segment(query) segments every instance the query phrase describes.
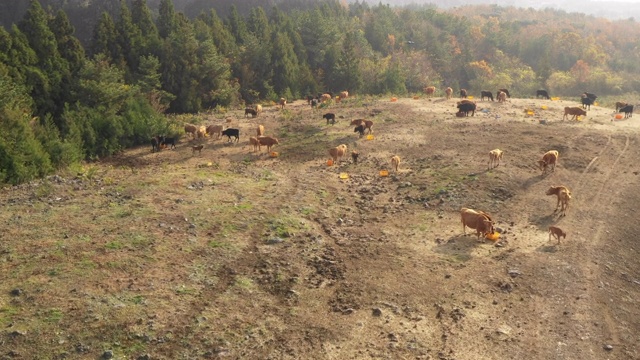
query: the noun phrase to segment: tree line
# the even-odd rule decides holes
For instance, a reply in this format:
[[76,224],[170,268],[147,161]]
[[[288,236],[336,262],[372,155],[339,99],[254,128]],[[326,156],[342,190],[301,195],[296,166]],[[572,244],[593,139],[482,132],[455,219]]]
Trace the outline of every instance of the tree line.
[[175,10],[172,0],[160,0],[156,8],[150,8],[146,0],[121,1],[91,19],[91,31],[81,43],[65,9],[43,8],[38,0],[31,0],[22,18],[8,29],[0,28],[0,183],[21,183],[78,162],[108,156],[129,147],[147,143],[153,134],[172,132],[165,113],[195,114],[213,109],[275,100],[281,97],[293,99],[320,92],[346,90],[355,94],[403,94],[420,92],[427,85],[475,90],[509,88],[513,96],[531,97],[539,87],[559,95],[575,95],[587,90],[607,95],[640,90],[640,83],[634,75],[640,71],[639,25],[632,21],[616,22],[553,10],[541,11],[492,6],[468,6],[445,12],[430,6],[391,7],[386,5],[371,6],[362,2],[288,0],[269,7],[229,5],[221,18],[211,1],[197,1],[199,13],[189,15]]

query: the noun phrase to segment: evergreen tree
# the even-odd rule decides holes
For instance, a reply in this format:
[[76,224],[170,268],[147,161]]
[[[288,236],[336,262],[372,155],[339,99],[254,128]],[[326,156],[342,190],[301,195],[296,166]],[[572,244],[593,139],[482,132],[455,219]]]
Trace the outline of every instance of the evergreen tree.
[[299,85],[298,81],[299,71],[299,67],[298,60],[295,53],[292,42],[286,34],[282,32],[277,32],[273,44],[272,62],[273,72],[273,81],[274,89],[279,96],[292,96],[297,97],[299,94]]
[[129,71],[128,75],[137,71],[139,58],[143,54],[142,45],[143,41],[141,31],[133,22],[131,13],[125,0],[121,0],[120,18],[116,25],[118,33],[117,39],[121,49],[125,64]]
[[37,0],[31,0],[30,5],[24,17],[19,23],[19,28],[26,37],[30,46],[34,50],[38,60],[37,66],[46,77],[46,83],[42,84],[36,83],[27,85],[33,88],[32,96],[36,104],[37,111],[37,115],[43,117],[47,114],[52,114],[55,118],[62,113],[64,103],[61,84],[65,76],[69,76],[69,72],[68,63],[63,59],[58,50],[58,46],[55,36],[48,26],[48,17]]
[[230,13],[225,23],[227,27],[235,39],[237,44],[241,45],[243,44],[248,31],[247,26],[244,20],[238,12],[236,6],[232,5],[230,9]]
[[159,35],[162,39],[165,39],[171,35],[175,31],[176,27],[176,16],[172,0],[161,0],[159,10],[159,16],[157,20],[157,27]]
[[94,30],[92,46],[92,54],[94,57],[101,54],[107,57],[111,62],[121,64],[124,60],[120,46],[118,42],[118,35],[115,24],[111,16],[107,13],[103,12]]
[[158,56],[161,50],[161,44],[159,35],[150,10],[147,4],[146,0],[134,0],[132,4],[131,14],[132,16],[132,21],[139,29],[141,37],[141,42],[140,46],[141,50],[140,55],[148,55],[152,54]]
[[52,170],[49,158],[35,137],[30,124],[31,119],[30,110],[31,100],[27,94],[25,89],[14,82],[6,75],[7,71],[6,66],[0,64],[0,183],[7,183],[16,184],[34,179],[45,175]]

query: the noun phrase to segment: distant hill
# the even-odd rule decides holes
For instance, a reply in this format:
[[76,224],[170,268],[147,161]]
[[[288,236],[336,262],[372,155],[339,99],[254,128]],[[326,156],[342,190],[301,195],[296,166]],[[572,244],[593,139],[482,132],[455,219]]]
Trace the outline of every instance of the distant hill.
[[[371,5],[376,5],[380,3],[395,6],[402,6],[432,4],[439,8],[448,9],[468,5],[487,5],[510,6],[521,8],[543,9],[547,8],[559,10],[563,10],[567,12],[576,12],[614,20],[625,19],[636,19],[640,18],[640,3],[628,1],[608,1],[572,0],[559,0],[555,1],[547,0],[469,0],[388,0],[384,1],[376,0],[359,0],[360,3],[365,2]],[[349,3],[353,3],[357,1],[349,1]]]

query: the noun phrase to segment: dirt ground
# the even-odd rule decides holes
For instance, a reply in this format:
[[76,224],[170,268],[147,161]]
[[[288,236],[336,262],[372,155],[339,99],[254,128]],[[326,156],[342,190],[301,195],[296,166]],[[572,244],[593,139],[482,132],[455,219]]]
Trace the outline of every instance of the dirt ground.
[[[79,174],[66,173],[23,186],[5,188],[0,194],[0,262],[0,358],[139,359],[190,359],[213,358],[246,359],[640,359],[640,269],[636,236],[640,231],[636,210],[640,201],[638,123],[635,118],[616,120],[612,109],[594,106],[581,121],[562,121],[564,106],[578,106],[576,100],[509,99],[506,103],[479,101],[475,117],[455,118],[455,99],[403,98],[396,100],[355,97],[316,111],[300,100],[282,110],[270,106],[255,119],[246,119],[239,110],[225,116],[242,131],[239,144],[229,144],[226,139],[182,140],[176,149],[152,153],[149,145],[88,166]],[[499,241],[478,240],[470,228],[464,236],[459,211],[462,206],[490,212],[501,234]],[[257,124],[264,124],[267,134],[280,138],[277,157],[253,150],[247,143]],[[557,199],[544,193],[551,185],[566,185],[573,195],[565,218],[554,212]],[[543,176],[535,161],[552,148],[561,153],[555,171]],[[348,122],[359,117],[374,120],[373,139],[358,136]],[[328,167],[328,149],[343,143],[348,146],[347,157]],[[499,167],[487,170],[488,152],[496,147],[505,151]],[[549,241],[547,227],[557,225],[567,233],[566,239]],[[396,154],[402,158],[398,174],[390,170],[390,158]],[[321,114],[335,112],[338,122],[328,126]],[[190,150],[198,142],[206,145],[201,155]],[[354,148],[360,154],[356,165],[349,155]]]

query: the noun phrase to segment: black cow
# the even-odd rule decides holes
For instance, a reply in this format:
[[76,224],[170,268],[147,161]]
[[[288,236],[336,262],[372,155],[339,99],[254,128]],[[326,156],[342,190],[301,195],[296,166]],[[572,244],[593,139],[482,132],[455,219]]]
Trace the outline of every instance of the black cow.
[[491,101],[495,101],[494,100],[492,93],[490,91],[486,91],[482,90],[481,93],[481,99],[483,102],[485,97],[491,100]]
[[252,117],[256,117],[257,115],[257,111],[255,109],[249,108],[245,108],[245,117],[246,119],[247,115],[251,115]]
[[311,102],[314,98],[314,96],[312,95],[307,95],[306,99],[308,104],[311,104]]
[[548,90],[537,90],[536,93],[536,98],[541,97],[548,99],[550,99],[550,97],[547,91]]
[[460,94],[460,98],[466,99],[467,97],[467,90],[465,89],[461,89],[459,93]]
[[592,102],[596,102],[595,101],[597,98],[598,97],[594,94],[586,92],[585,92],[580,96],[582,97],[586,97],[592,100]]
[[228,128],[228,129],[222,131],[222,136],[228,136],[228,142],[232,142],[231,137],[235,137],[237,139],[234,141],[238,142],[239,140],[239,133],[240,133],[239,129],[232,128]]
[[160,140],[159,136],[155,136],[151,138],[152,148],[152,152],[155,152],[160,150]]
[[354,128],[354,132],[356,132],[360,133],[360,137],[364,136],[364,132],[365,128],[363,124],[360,125]]
[[504,89],[505,88],[501,89],[498,89],[498,92],[502,91],[503,92],[506,94],[507,98],[510,98],[510,94],[508,90],[509,89]]
[[627,118],[632,117],[633,109],[634,105],[628,105],[619,109],[619,112],[624,113],[625,113],[625,118]]
[[473,112],[471,116],[474,116],[476,108],[476,104],[472,102],[465,102],[458,104],[457,107],[461,113],[465,113],[467,117],[469,112]]
[[176,148],[175,142],[176,144],[176,138],[174,137],[167,137],[163,135],[158,137],[160,142],[160,145],[171,145],[170,148],[172,149]]
[[582,98],[581,96],[581,101],[583,109],[587,109],[587,107],[590,111],[590,107],[595,101],[595,100],[583,94]]
[[333,113],[327,113],[323,115],[323,118],[327,120],[327,125],[331,122],[332,125],[335,124],[335,114]]
[[313,98],[310,103],[312,108],[317,108],[319,101],[317,98]]

